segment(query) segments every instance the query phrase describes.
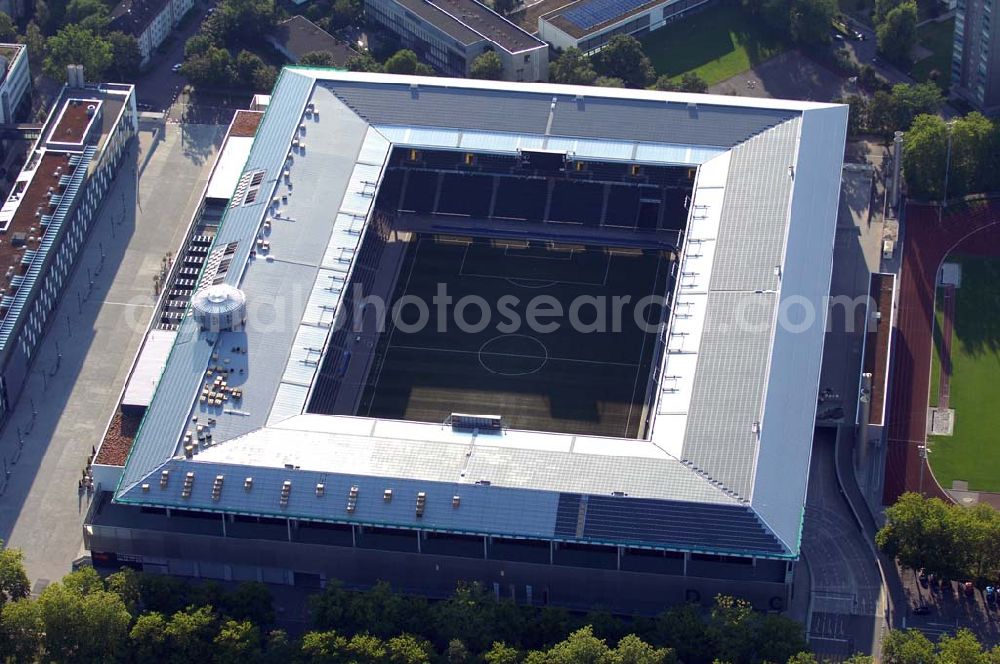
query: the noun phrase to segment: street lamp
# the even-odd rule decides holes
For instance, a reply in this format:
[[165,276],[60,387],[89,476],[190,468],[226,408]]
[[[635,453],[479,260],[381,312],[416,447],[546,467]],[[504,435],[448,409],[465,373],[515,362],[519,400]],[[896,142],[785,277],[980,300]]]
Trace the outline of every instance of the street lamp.
[[950,163],[952,147],[952,131],[955,121],[954,119],[947,122],[947,139],[946,162],[946,169],[944,181],[944,187],[942,205],[942,209],[947,208],[948,202],[948,187],[950,171]]
[[928,454],[931,452],[926,444],[920,444],[918,447],[918,451],[921,461],[920,465],[919,488],[919,493],[923,496],[923,489],[924,469],[927,464]]

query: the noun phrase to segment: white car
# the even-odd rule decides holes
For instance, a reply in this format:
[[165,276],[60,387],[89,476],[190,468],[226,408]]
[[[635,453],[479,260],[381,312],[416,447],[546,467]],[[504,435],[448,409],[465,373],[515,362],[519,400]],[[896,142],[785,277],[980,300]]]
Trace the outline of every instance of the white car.
[[180,71],[183,65],[182,63],[177,63],[172,66],[172,71],[176,73]]

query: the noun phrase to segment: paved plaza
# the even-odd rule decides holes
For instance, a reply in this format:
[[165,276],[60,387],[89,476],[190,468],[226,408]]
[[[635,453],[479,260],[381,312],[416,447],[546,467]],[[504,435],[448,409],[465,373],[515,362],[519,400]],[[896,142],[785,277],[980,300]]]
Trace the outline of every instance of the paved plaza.
[[155,305],[153,277],[160,269],[162,258],[179,246],[210,171],[212,157],[224,134],[224,125],[169,125],[156,142],[149,131],[141,132],[109,193],[36,357],[26,389],[0,437],[0,452],[7,475],[0,475],[0,539],[24,551],[27,570],[36,590],[65,574],[82,551],[82,524],[89,500],[76,486],[89,455],[103,433]]

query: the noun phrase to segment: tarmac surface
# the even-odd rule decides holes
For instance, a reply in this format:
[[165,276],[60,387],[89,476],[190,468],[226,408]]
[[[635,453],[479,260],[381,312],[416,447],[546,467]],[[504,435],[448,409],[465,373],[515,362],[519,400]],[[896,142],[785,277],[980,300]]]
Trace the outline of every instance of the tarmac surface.
[[36,356],[25,391],[0,436],[0,452],[9,473],[0,490],[0,539],[24,552],[26,569],[36,591],[70,571],[71,562],[82,554],[82,522],[88,506],[88,495],[78,492],[77,484],[90,453],[103,434],[155,305],[153,278],[165,253],[177,251],[210,171],[211,159],[224,133],[225,126],[167,125],[155,142],[149,132],[140,132],[139,151],[135,142],[107,196]]

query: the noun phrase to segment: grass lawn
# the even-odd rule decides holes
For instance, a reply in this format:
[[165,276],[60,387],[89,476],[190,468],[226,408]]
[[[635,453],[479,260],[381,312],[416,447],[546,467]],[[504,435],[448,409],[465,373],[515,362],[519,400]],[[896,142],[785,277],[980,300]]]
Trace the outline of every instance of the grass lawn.
[[720,4],[648,34],[642,40],[644,51],[650,58],[658,74],[676,78],[687,72],[695,72],[711,85],[737,75],[785,50],[788,46],[785,42],[767,33],[735,6],[728,4]]
[[932,55],[914,64],[911,68],[909,74],[919,81],[928,81],[932,71],[936,70],[939,74],[935,82],[944,92],[948,88],[950,81],[951,60],[953,46],[954,18],[940,23],[932,22],[918,28],[918,37],[920,45],[932,51]]
[[[951,407],[955,409],[954,437],[931,437],[932,449],[930,461],[937,479],[943,487],[950,488],[953,480],[967,480],[971,490],[1000,491],[1000,409],[997,404],[1000,390],[1000,292],[994,287],[1000,278],[1000,259],[986,259],[978,257],[956,256],[947,260],[962,263],[962,286],[957,290],[955,332],[952,343],[953,371],[951,382]],[[932,374],[932,399],[936,401],[937,382]],[[935,365],[938,358],[935,350]]]

